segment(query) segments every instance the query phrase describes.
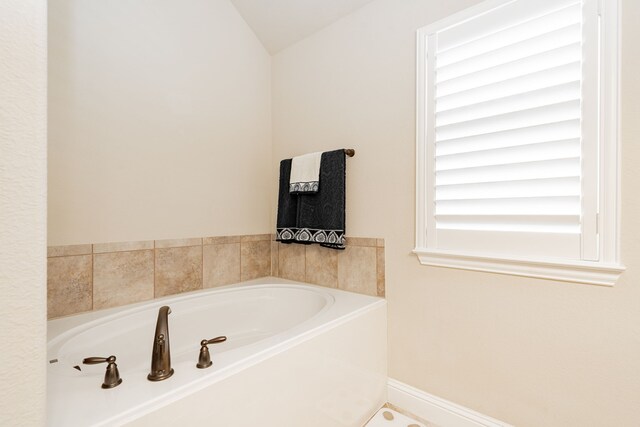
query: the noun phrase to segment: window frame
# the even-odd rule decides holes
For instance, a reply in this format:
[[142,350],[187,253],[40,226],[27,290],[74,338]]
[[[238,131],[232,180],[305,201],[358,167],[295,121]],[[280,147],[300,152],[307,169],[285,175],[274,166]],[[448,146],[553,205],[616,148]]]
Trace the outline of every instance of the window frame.
[[600,159],[597,170],[599,178],[597,195],[600,209],[595,220],[599,241],[594,261],[530,257],[512,257],[444,250],[429,246],[428,236],[435,232],[432,209],[428,207],[427,200],[434,200],[434,186],[429,184],[435,158],[432,129],[427,122],[429,117],[433,117],[432,103],[427,102],[430,88],[434,87],[433,73],[427,73],[427,61],[435,46],[429,46],[429,34],[470,19],[487,11],[518,0],[488,0],[417,30],[416,97],[416,221],[415,252],[421,264],[426,265],[540,278],[597,285],[613,286],[625,268],[620,262],[620,166],[619,113],[620,31],[619,0],[585,0],[594,4],[600,17],[599,112]]

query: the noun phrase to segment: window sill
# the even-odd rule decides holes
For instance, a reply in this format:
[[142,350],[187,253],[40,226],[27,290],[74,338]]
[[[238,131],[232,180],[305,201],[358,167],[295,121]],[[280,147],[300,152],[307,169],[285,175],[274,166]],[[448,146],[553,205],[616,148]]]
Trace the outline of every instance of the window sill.
[[627,267],[620,264],[616,264],[580,261],[571,261],[561,262],[545,260],[535,260],[516,258],[498,258],[468,254],[429,250],[425,248],[417,248],[413,251],[418,257],[421,264],[425,265],[460,269],[495,273],[562,281],[605,286],[613,286]]

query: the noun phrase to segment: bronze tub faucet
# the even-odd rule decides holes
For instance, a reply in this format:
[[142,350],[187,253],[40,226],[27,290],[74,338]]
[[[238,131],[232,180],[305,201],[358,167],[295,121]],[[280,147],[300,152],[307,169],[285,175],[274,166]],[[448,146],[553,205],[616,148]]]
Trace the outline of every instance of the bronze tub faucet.
[[162,381],[172,376],[174,372],[171,366],[170,346],[168,324],[168,316],[171,312],[170,306],[164,306],[159,309],[154,337],[151,364],[151,370],[147,378],[151,381]]

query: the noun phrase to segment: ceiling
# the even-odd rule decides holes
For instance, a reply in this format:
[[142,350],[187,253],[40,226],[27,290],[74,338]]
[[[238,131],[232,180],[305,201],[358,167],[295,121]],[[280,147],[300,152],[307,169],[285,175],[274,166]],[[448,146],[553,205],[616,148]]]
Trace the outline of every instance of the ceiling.
[[244,19],[253,30],[269,52],[273,54],[293,44],[370,2],[372,0],[231,0]]

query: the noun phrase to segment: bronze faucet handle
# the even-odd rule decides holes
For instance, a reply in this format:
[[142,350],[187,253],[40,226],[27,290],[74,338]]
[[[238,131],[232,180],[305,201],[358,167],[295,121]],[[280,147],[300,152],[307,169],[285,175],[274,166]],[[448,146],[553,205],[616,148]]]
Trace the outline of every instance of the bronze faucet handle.
[[116,356],[112,355],[106,358],[102,357],[91,357],[83,359],[83,364],[91,365],[96,364],[104,363],[108,363],[105,374],[104,381],[101,388],[106,389],[113,388],[117,386],[122,383],[122,379],[120,377],[116,362]]
[[83,359],[83,364],[94,365],[92,364],[107,363],[113,363],[116,361],[116,357],[112,355],[113,356],[105,357],[91,357]]
[[202,369],[210,367],[212,363],[207,345],[221,343],[227,340],[227,336],[221,336],[208,340],[201,340],[201,347],[199,355],[199,360],[197,364],[197,368]]
[[218,336],[218,337],[210,339],[211,340],[202,340],[201,342],[201,346],[205,346],[210,344],[214,344],[221,343],[227,340],[227,337],[225,336]]

